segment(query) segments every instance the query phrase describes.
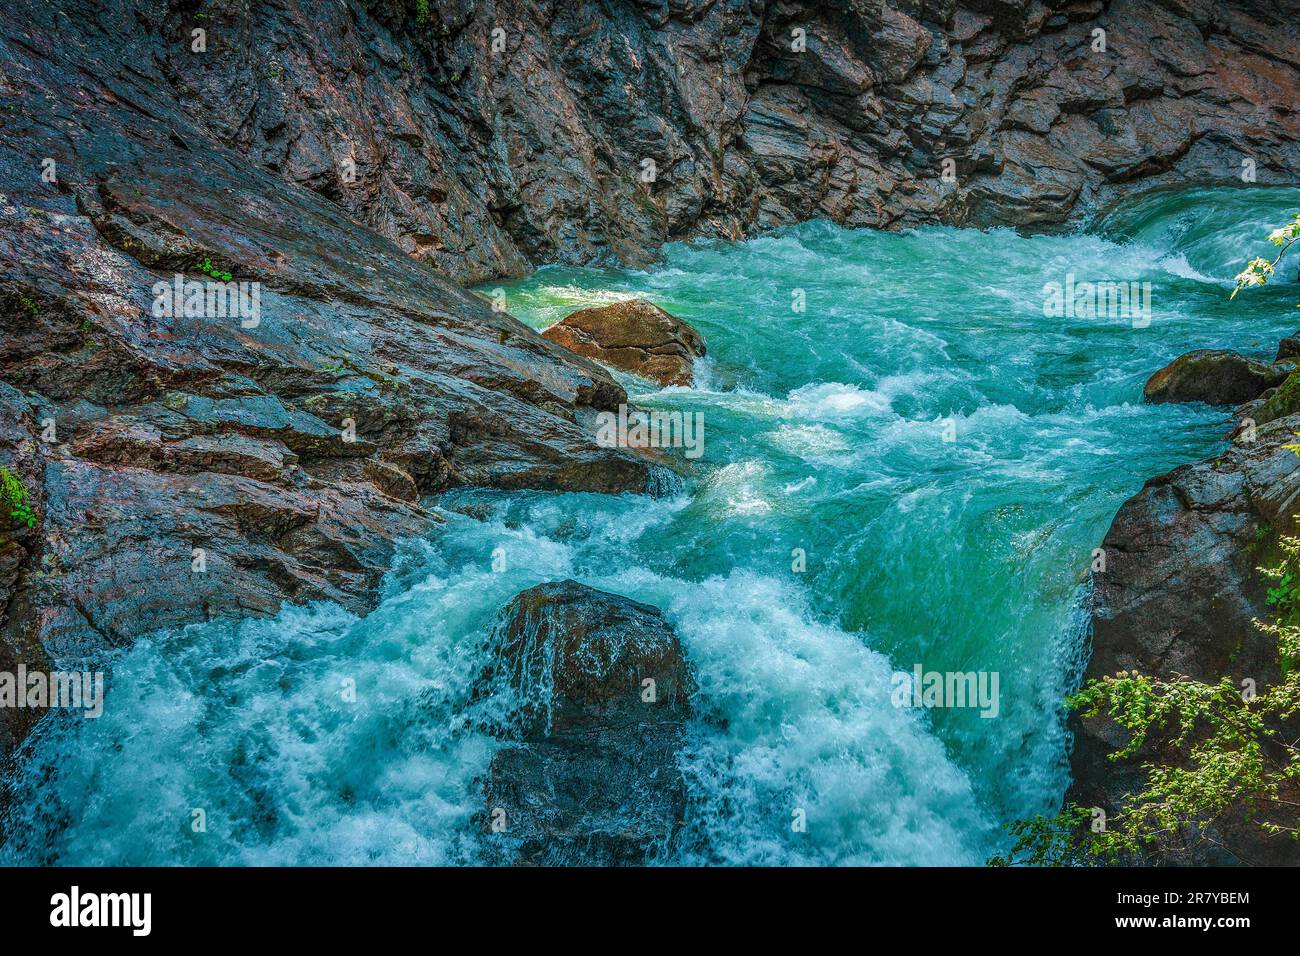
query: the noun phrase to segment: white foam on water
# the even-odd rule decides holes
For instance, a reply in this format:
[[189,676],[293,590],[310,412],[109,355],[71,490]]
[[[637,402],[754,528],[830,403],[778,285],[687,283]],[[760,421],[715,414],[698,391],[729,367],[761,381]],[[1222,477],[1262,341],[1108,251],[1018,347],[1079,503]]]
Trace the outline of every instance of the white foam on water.
[[890,411],[890,398],[875,391],[846,384],[832,382],[803,386],[792,391],[788,396],[789,412],[793,416],[810,421],[832,421],[856,418]]
[[[691,796],[690,843],[679,862],[844,863],[980,862],[989,828],[967,781],[917,714],[889,704],[891,666],[863,638],[817,622],[796,585],[744,571],[693,582],[653,572],[628,560],[625,517],[645,533],[672,520],[681,503],[624,499],[569,544],[555,539],[557,499],[540,500],[528,522],[499,517],[484,523],[452,513],[429,547],[411,549],[420,566],[401,569],[407,583],[364,620],[327,605],[288,609],[274,619],[197,626],[144,640],[117,658],[105,717],[43,726],[21,779],[42,784],[12,820],[27,836],[6,846],[0,861],[94,864],[448,864],[476,862],[482,846],[480,780],[498,743],[476,729],[479,717],[465,702],[486,660],[483,641],[495,613],[514,593],[540,581],[569,577],[663,607],[678,629],[700,683],[684,766]],[[804,810],[807,832],[790,829],[793,809]],[[194,809],[204,810],[207,832],[193,831]],[[507,571],[490,570],[496,549],[506,556]],[[500,715],[510,701],[488,702]]]

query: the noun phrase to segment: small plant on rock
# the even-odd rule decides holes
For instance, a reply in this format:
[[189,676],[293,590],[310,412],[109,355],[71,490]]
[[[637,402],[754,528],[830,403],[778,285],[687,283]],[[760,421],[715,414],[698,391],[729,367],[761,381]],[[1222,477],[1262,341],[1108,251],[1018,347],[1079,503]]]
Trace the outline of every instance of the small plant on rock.
[[210,257],[206,256],[196,266],[197,270],[211,277],[220,281],[227,282],[231,281],[233,275],[228,271],[219,269],[213,265]]
[[10,516],[18,522],[34,528],[38,520],[31,504],[30,497],[20,478],[7,468],[0,466],[0,496],[10,511]]

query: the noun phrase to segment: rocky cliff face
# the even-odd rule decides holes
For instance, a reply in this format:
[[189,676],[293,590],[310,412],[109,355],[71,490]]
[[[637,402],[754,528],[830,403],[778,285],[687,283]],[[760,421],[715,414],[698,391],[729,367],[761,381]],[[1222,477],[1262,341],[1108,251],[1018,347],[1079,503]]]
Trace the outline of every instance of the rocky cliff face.
[[[597,447],[592,418],[627,398],[605,371],[551,343],[435,273],[319,193],[264,171],[189,117],[190,98],[152,64],[170,41],[151,27],[167,10],[77,8],[77,20],[36,3],[8,21],[0,46],[0,124],[0,463],[29,491],[36,527],[5,521],[0,544],[0,667],[91,661],[155,628],[226,616],[275,612],[282,602],[330,599],[360,611],[370,607],[396,541],[436,519],[421,497],[457,485],[652,492],[663,469],[628,451]],[[0,753],[24,734],[32,711],[0,710]]]
[[[94,76],[86,104],[113,97],[194,127],[195,146],[219,141],[255,167],[326,197],[418,259],[463,282],[521,273],[540,262],[647,261],[665,240],[704,236],[732,238],[819,216],[852,226],[883,227],[931,222],[1046,228],[1074,220],[1141,182],[1237,181],[1249,159],[1261,183],[1277,181],[1300,159],[1300,121],[1291,107],[1300,97],[1300,27],[1275,4],[1260,0],[888,0],[635,0],[534,2],[453,0],[285,0],[272,4],[243,0],[111,2],[66,13],[21,0],[4,56],[24,64],[39,49]],[[207,53],[190,51],[194,28],[206,29]],[[17,70],[8,81],[26,89],[36,77]]]

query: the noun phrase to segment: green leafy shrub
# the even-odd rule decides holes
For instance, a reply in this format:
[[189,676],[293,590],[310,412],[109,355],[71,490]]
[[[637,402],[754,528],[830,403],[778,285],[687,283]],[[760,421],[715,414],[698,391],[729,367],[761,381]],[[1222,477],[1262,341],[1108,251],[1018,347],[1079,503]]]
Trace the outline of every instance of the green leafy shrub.
[[1017,840],[1007,856],[991,859],[990,864],[1073,865],[1134,862],[1146,850],[1166,840],[1188,843],[1209,840],[1205,827],[1229,816],[1255,822],[1265,832],[1300,840],[1300,827],[1276,820],[1298,820],[1294,792],[1300,784],[1300,736],[1294,722],[1300,706],[1300,538],[1285,536],[1279,542],[1281,556],[1277,565],[1260,569],[1272,583],[1267,601],[1277,610],[1277,621],[1255,625],[1276,639],[1283,679],[1261,693],[1245,693],[1226,677],[1215,684],[1176,675],[1168,680],[1127,672],[1091,681],[1066,703],[1087,719],[1105,715],[1130,732],[1127,744],[1108,756],[1116,761],[1148,754],[1140,769],[1146,777],[1122,809],[1098,826],[1092,810],[1070,803],[1059,814],[1020,821],[1007,828]]
[[0,466],[0,496],[10,511],[10,517],[29,527],[35,527],[38,519],[31,505],[30,497],[20,478],[7,468]]

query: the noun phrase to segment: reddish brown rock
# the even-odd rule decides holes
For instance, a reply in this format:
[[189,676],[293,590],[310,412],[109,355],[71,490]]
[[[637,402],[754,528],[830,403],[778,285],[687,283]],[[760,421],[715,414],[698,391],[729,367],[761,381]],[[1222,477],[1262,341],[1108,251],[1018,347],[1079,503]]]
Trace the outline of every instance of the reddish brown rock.
[[646,300],[631,299],[604,306],[579,310],[544,331],[544,336],[571,351],[606,365],[636,374],[664,386],[693,384],[693,361],[706,353],[704,340],[693,327]]

